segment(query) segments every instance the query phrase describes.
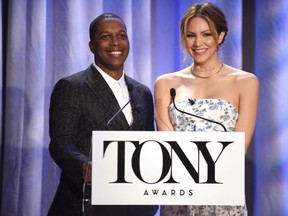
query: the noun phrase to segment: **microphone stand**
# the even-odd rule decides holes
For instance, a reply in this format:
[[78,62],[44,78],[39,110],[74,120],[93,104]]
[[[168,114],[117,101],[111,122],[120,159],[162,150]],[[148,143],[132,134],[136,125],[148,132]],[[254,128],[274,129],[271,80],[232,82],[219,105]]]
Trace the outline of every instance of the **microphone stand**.
[[90,194],[87,190],[87,187],[90,187],[91,189],[91,181],[89,181],[87,180],[89,171],[89,162],[91,158],[92,151],[92,147],[90,147],[89,153],[86,164],[86,167],[84,179],[82,190],[82,212],[83,216],[85,216],[85,203],[91,203],[91,191]]
[[[90,165],[89,167],[89,162],[91,158],[92,151],[92,147],[91,145],[89,152],[89,153],[86,164],[86,168],[85,172],[84,181],[82,189],[82,212],[83,216],[85,216],[85,203],[87,202],[91,203],[91,192],[89,193],[86,192],[86,187],[89,186],[91,187],[91,181],[88,181],[87,179],[89,171]],[[130,97],[128,101],[126,102],[124,106],[119,109],[109,120],[107,123],[106,127],[108,127],[110,124],[118,115],[130,102],[131,101],[131,97]],[[131,84],[129,84],[128,87],[128,91],[130,94],[131,95],[131,93],[133,90],[134,86]],[[86,196],[87,194],[87,198]]]
[[186,112],[182,110],[179,110],[176,105],[175,102],[176,90],[173,88],[171,88],[170,91],[170,95],[172,98],[173,105],[175,109],[179,112],[189,115],[194,117],[199,118],[206,121],[214,123],[219,125],[223,128],[226,133],[227,131],[227,130],[225,126],[219,122],[214,121],[200,116],[195,115],[191,113]]

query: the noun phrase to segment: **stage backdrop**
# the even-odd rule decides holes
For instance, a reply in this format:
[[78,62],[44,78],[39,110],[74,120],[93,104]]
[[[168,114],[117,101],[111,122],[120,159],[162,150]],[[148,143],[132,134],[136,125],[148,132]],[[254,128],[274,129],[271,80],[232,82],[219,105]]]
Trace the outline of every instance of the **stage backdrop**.
[[284,216],[288,215],[288,120],[288,98],[287,94],[288,90],[288,36],[288,16],[286,8],[288,8],[288,1],[284,0],[270,1],[264,1],[258,0],[256,6],[255,15],[256,13],[256,19],[255,64],[255,71],[260,80],[261,85],[260,92],[260,103],[258,119],[255,135],[255,160],[256,164],[255,199],[255,215],[279,215]]
[[[54,195],[59,179],[59,170],[50,157],[48,150],[49,139],[48,132],[48,111],[51,91],[57,80],[86,68],[92,63],[93,58],[88,48],[88,30],[90,22],[102,12],[114,12],[123,18],[127,25],[131,49],[125,69],[126,73],[150,87],[152,91],[155,78],[161,74],[178,70],[191,62],[184,62],[179,43],[179,22],[185,10],[194,3],[204,1],[194,0],[47,0],[10,0],[0,2],[1,11],[0,34],[1,45],[0,62],[1,66],[0,73],[1,112],[0,121],[1,130],[0,179],[0,193],[1,215],[10,216],[21,215],[46,215]],[[288,5],[287,0],[232,0],[211,0],[223,9],[227,17],[229,28],[228,36],[220,51],[221,61],[239,68],[254,68],[253,72],[259,77],[261,84],[259,110],[254,145],[248,150],[247,163],[253,172],[248,173],[246,185],[251,186],[246,193],[250,215],[262,216],[279,215],[288,215],[288,177],[288,104],[287,100],[288,62],[288,16],[286,12]],[[254,60],[248,65],[242,64],[242,59]],[[242,22],[247,16],[253,18],[247,22]]]

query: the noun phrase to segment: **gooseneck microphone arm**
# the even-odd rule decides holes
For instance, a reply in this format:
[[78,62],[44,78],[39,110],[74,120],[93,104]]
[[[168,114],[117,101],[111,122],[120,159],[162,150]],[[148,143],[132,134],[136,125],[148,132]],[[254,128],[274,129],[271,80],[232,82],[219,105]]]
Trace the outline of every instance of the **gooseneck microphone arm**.
[[131,99],[130,99],[126,102],[128,103],[124,103],[126,104],[114,114],[107,123],[106,127],[107,126],[111,125],[110,124],[117,116],[130,102]]
[[199,118],[206,121],[214,123],[219,125],[223,128],[226,133],[227,131],[227,130],[225,126],[219,122],[214,121],[200,116],[192,114],[193,113],[189,113],[178,109],[175,103],[175,100],[176,92],[175,88],[171,88],[170,91],[170,95],[172,98],[173,105],[174,107],[177,111],[182,113],[185,114],[198,118]]
[[[131,100],[131,96],[124,106],[117,111],[110,119],[107,123],[106,127],[107,126],[111,125],[110,124],[118,115],[130,102]],[[128,88],[129,95],[131,95],[132,90],[133,92],[134,87],[131,83],[130,85],[129,83]]]

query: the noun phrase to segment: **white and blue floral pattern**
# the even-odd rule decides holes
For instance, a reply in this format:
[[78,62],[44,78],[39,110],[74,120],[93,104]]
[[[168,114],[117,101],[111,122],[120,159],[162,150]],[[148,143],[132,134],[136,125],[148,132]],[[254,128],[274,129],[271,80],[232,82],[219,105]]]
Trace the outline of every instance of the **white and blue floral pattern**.
[[[234,131],[236,122],[238,117],[238,113],[236,108],[230,102],[220,99],[195,99],[192,103],[188,100],[184,100],[175,102],[178,109],[183,111],[189,113],[223,124],[228,131]],[[176,110],[172,103],[169,108],[169,114],[170,120],[173,126],[175,131],[203,131],[207,132],[218,131],[225,131],[221,125],[217,124],[186,114],[181,113]]]
[[[229,131],[234,131],[235,129],[236,122],[238,118],[238,112],[231,102],[221,99],[202,99],[188,100],[189,99],[175,102],[178,109],[183,111],[189,113],[217,122],[221,123]],[[247,216],[247,210],[246,206],[185,206],[167,205],[165,206],[161,206],[161,216]],[[221,125],[186,114],[184,114],[176,110],[172,103],[169,107],[169,117],[175,131],[196,131],[201,132],[224,131],[224,129]]]

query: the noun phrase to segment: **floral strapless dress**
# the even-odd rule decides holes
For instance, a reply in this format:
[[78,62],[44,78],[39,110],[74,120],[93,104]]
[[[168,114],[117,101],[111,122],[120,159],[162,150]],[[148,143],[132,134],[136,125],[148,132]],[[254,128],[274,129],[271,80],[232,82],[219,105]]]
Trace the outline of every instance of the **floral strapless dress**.
[[[228,131],[234,131],[238,115],[237,109],[233,105],[233,104],[225,100],[219,99],[198,99],[192,100],[189,99],[175,102],[178,109],[183,111],[189,113],[217,122],[221,123],[226,129]],[[189,206],[169,205],[161,206],[160,216],[246,216],[248,215],[246,206],[211,206],[205,205],[199,206],[193,205]],[[201,132],[224,131],[224,128],[219,124],[211,122],[185,114],[178,112],[174,107],[172,103],[169,108],[169,117],[175,131],[194,131]]]

